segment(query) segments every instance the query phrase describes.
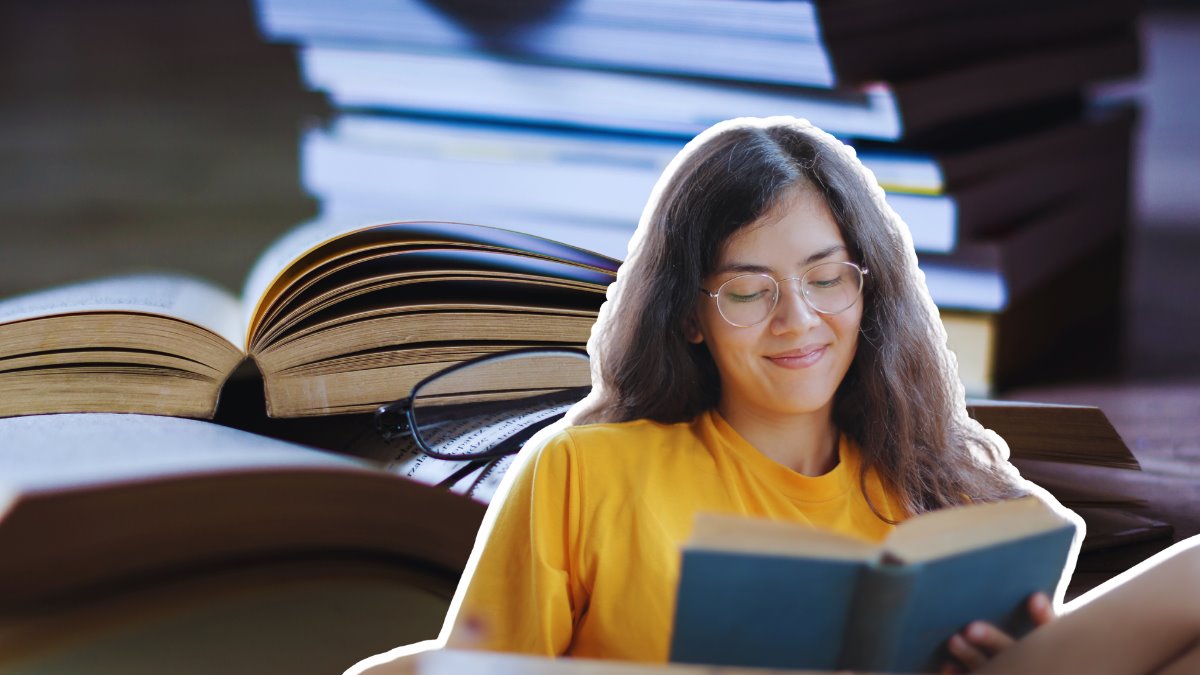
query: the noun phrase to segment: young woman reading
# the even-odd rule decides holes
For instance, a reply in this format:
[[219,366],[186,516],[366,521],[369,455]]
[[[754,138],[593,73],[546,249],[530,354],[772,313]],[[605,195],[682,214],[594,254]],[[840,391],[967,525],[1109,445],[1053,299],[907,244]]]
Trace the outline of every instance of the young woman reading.
[[[790,118],[719,124],[692,142],[660,180],[592,336],[594,391],[569,415],[570,424],[526,455],[510,477],[510,488],[490,516],[448,621],[447,645],[530,653],[659,662],[667,660],[681,545],[701,510],[800,521],[877,541],[907,516],[955,505],[1014,498],[1032,491],[1006,461],[1004,443],[969,419],[943,330],[918,271],[910,238],[850,149],[806,123]],[[987,667],[1021,657],[1023,646],[986,624],[975,624],[948,640],[959,667]],[[1082,622],[1054,620],[1048,599],[1037,595],[1029,605],[1037,624],[1028,654],[1045,659],[1047,639]],[[1143,670],[1158,667],[1198,634],[1194,618],[1178,639],[1165,637],[1137,662]]]

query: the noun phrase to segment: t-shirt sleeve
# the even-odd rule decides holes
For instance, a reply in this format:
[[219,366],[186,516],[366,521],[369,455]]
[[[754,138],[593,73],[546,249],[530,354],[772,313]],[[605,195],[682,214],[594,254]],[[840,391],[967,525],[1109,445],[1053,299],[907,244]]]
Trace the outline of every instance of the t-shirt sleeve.
[[577,573],[577,548],[582,496],[571,438],[565,431],[550,439],[535,454],[513,468],[517,473],[490,529],[476,544],[481,547],[448,640],[448,646],[547,655],[562,655],[570,646],[575,624],[586,607],[587,597]]

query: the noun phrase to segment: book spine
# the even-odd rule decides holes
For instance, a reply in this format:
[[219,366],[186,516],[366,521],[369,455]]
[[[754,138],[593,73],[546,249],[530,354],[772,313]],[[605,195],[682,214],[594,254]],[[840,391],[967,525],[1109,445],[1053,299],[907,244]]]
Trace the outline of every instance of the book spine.
[[897,652],[912,588],[919,569],[919,565],[898,565],[884,559],[862,567],[849,614],[838,664],[839,669],[858,671],[881,672],[889,670]]

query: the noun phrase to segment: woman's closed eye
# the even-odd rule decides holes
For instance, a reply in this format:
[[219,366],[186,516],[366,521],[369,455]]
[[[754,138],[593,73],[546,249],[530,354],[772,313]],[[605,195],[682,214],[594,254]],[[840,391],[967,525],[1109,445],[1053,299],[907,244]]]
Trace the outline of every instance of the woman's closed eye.
[[741,293],[730,290],[727,294],[731,301],[741,303],[748,303],[763,299],[767,297],[769,292],[766,290],[753,291],[755,292]]
[[843,280],[840,274],[831,278],[819,279],[813,279],[808,281],[809,286],[819,290],[833,288],[841,284]]

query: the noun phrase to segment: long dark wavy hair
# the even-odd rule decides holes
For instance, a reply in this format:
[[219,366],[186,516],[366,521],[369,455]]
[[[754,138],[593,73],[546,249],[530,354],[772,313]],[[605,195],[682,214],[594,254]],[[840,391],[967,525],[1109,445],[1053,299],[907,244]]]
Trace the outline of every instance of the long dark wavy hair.
[[685,421],[717,406],[721,391],[717,369],[706,345],[687,342],[685,324],[695,310],[703,281],[715,267],[723,245],[732,235],[770,212],[790,189],[815,188],[828,204],[852,259],[871,270],[864,289],[861,335],[853,361],[834,397],[833,424],[862,448],[862,485],[869,471],[875,471],[911,515],[969,501],[997,501],[1028,492],[1008,463],[1005,443],[966,415],[963,391],[943,328],[919,272],[910,238],[876,183],[847,146],[807,123],[789,117],[763,120],[738,120],[716,126],[693,140],[665,172],[647,206],[626,262],[620,269],[588,346],[593,359],[593,393],[572,413],[572,423],[618,422],[644,418],[666,423]]

